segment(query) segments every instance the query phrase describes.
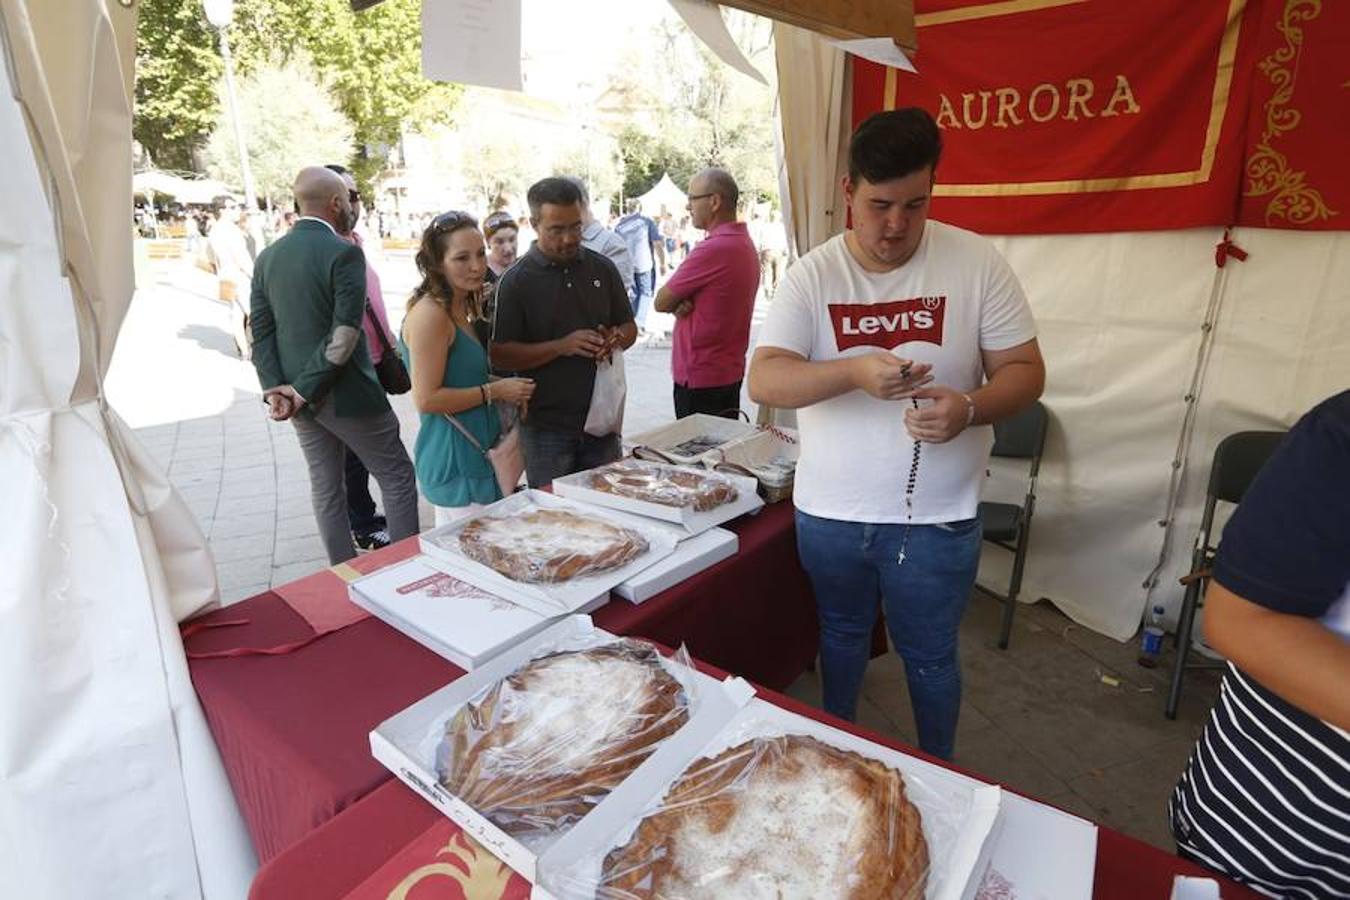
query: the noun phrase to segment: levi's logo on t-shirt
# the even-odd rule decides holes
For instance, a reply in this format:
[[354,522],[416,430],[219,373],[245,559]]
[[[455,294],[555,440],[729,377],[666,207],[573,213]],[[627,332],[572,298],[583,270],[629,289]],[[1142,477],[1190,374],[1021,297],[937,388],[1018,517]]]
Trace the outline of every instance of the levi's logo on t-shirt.
[[921,297],[868,304],[829,304],[828,307],[839,351],[859,346],[874,346],[889,350],[907,342],[920,341],[942,346],[946,295]]

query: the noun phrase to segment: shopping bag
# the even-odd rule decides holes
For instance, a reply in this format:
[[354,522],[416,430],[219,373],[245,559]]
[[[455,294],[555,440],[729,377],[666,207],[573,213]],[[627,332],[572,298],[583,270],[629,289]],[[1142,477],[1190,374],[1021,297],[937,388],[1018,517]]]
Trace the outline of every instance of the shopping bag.
[[621,432],[626,398],[626,382],[622,350],[615,349],[607,360],[597,362],[593,391],[584,430],[589,435],[600,437]]

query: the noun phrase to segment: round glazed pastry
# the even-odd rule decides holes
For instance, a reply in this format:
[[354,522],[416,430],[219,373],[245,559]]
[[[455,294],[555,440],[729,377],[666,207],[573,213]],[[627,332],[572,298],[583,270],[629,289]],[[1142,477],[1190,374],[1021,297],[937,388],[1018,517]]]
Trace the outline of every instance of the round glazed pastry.
[[502,828],[513,833],[553,831],[580,818],[640,764],[664,738],[678,730],[688,719],[688,701],[681,684],[664,669],[654,648],[642,642],[628,639],[597,648],[559,653],[533,660],[460,709],[447,724],[437,769],[442,784]]
[[643,820],[630,842],[607,855],[599,897],[652,899],[804,897],[848,900],[923,900],[929,863],[920,814],[907,797],[903,776],[882,763],[801,735],[753,739],[693,765],[670,790],[660,809]]
[[695,511],[704,512],[736,500],[738,495],[735,485],[729,480],[719,475],[625,459],[590,472],[587,484],[594,489],[637,500],[675,507],[692,507]]
[[649,549],[646,539],[635,531],[598,519],[559,509],[536,509],[524,514],[498,517],[484,516],[471,520],[459,532],[460,549],[470,558],[486,565],[512,580],[527,583],[556,583],[611,570],[627,564]]

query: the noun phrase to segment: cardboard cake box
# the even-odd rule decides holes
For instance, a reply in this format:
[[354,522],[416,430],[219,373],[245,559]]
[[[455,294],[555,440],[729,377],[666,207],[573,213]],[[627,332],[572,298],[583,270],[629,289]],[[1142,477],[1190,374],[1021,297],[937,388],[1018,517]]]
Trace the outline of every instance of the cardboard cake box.
[[[419,537],[420,550],[439,568],[490,593],[525,606],[546,617],[555,617],[576,612],[606,598],[611,590],[669,555],[676,549],[676,530],[661,523],[611,510],[593,507],[537,490],[528,490],[513,494],[464,519],[423,533]],[[563,510],[637,532],[647,543],[648,549],[626,564],[607,571],[554,583],[528,583],[515,580],[465,555],[460,545],[460,533],[469,523],[484,517],[508,518],[526,514],[535,509]]]
[[580,501],[595,506],[605,507],[674,523],[690,535],[695,535],[748,513],[758,512],[765,504],[758,494],[756,479],[729,473],[710,473],[702,467],[676,466],[664,463],[635,460],[623,460],[613,465],[631,464],[668,472],[689,471],[699,476],[726,479],[736,488],[736,499],[705,511],[697,511],[691,506],[675,506],[620,495],[589,486],[592,474],[607,466],[563,476],[552,482],[555,495]]
[[[614,642],[622,639],[594,627],[588,616],[572,616],[559,621],[495,657],[471,673],[455,681],[380,724],[369,736],[373,755],[383,765],[505,863],[530,881],[536,882],[538,856],[567,833],[566,829],[541,841],[524,842],[511,835],[441,785],[436,769],[437,737],[460,708],[482,692],[534,659],[560,648],[588,646],[593,642]],[[687,762],[683,755],[715,735],[753,695],[753,689],[741,679],[729,678],[723,683],[669,658],[663,658],[663,667],[685,685],[692,704],[687,722],[665,741],[615,790],[623,790],[629,782],[660,781],[666,773],[680,770]],[[572,827],[578,827],[594,814],[593,810]],[[534,896],[548,896],[540,890]]]
[[735,533],[721,528],[713,528],[700,534],[681,540],[673,553],[614,588],[613,593],[635,604],[639,604],[738,553],[739,539]]
[[700,463],[714,450],[732,441],[756,433],[756,427],[745,421],[698,413],[677,420],[664,426],[624,439],[625,447],[631,450],[645,448],[660,454],[671,462],[684,465],[695,465]]
[[[552,620],[528,608],[490,593],[435,567],[434,561],[420,555],[379,570],[348,584],[350,600],[392,627],[469,672],[513,644],[542,630]],[[595,605],[602,604],[608,598],[600,598]]]

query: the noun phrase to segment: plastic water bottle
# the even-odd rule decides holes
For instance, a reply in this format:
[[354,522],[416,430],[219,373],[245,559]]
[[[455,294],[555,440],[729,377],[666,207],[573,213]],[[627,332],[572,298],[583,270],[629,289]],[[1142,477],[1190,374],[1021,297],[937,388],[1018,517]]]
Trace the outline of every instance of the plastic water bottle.
[[1140,650],[1137,660],[1139,665],[1149,668],[1153,668],[1157,666],[1161,654],[1165,630],[1163,626],[1164,607],[1160,605],[1155,605],[1148,616],[1142,633]]

